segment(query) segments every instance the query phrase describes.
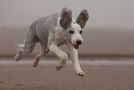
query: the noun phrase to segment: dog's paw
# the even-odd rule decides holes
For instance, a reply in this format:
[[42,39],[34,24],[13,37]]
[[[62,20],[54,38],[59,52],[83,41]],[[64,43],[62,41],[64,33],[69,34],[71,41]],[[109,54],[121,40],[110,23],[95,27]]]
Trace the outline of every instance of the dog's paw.
[[57,65],[56,68],[57,71],[61,70],[64,66],[62,65]]
[[56,67],[57,72],[58,71],[62,69],[65,65],[66,64],[66,60],[62,60],[59,62],[58,63]]
[[83,77],[85,76],[85,73],[83,71],[79,71],[78,73],[77,71],[77,75]]
[[37,66],[39,63],[39,59],[35,59],[33,65],[33,67],[37,67]]
[[33,67],[37,67],[38,63],[36,62],[34,62]]

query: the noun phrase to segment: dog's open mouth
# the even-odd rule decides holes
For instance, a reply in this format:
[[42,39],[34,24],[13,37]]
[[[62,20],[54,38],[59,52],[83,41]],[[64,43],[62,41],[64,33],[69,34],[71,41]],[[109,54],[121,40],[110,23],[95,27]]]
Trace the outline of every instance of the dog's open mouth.
[[79,45],[78,46],[77,44],[72,46],[76,49],[80,48],[79,47]]
[[78,44],[72,44],[71,41],[68,40],[72,46],[76,49],[78,49],[80,45]]

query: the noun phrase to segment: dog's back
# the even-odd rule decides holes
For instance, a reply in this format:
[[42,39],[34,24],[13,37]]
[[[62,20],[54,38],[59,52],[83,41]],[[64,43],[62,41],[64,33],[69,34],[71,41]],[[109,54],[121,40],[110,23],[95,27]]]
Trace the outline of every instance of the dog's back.
[[54,34],[54,27],[56,27],[58,19],[59,14],[58,13],[54,13],[56,14],[53,14],[49,16],[42,18],[39,19],[32,23],[32,25],[31,25],[29,30],[28,33],[33,33],[37,36],[35,37],[39,39],[38,40],[46,45],[47,45],[49,32],[53,32]]
[[24,54],[26,54],[26,55],[31,53],[32,52],[34,48],[36,43],[39,42],[40,42],[40,43],[44,49],[47,48],[48,43],[48,39],[49,33],[52,33],[54,36],[55,30],[55,28],[57,24],[59,17],[59,13],[55,13],[55,14],[50,15],[39,19],[32,23],[30,27],[29,28],[28,32],[27,32],[25,40],[24,39],[24,44],[20,44],[16,45],[20,48],[23,48],[24,50]]

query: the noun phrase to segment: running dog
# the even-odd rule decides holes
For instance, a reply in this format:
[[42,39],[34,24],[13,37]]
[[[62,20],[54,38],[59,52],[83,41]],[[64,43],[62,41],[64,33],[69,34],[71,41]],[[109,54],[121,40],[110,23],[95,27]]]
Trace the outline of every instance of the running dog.
[[[15,57],[16,60],[19,61],[23,55],[27,55],[31,53],[33,50],[36,43],[39,42],[41,46],[41,50],[36,56],[34,59],[34,62],[33,67],[36,67],[38,64],[41,56],[45,55],[49,52],[51,52],[58,56],[61,60],[58,63],[56,67],[57,70],[59,70],[63,68],[66,63],[66,62],[68,59],[72,60],[72,61],[76,74],[80,76],[84,76],[85,74],[81,68],[79,63],[78,56],[78,52],[77,50],[82,43],[83,41],[83,39],[81,35],[83,30],[82,30],[85,26],[87,21],[89,18],[88,11],[84,9],[85,10],[82,10],[76,20],[72,17],[72,12],[71,10],[67,8],[63,8],[60,13],[55,13],[49,16],[39,19],[32,23],[32,24],[29,29],[29,30],[26,35],[26,37],[24,41],[24,44],[19,44],[17,45],[19,48],[17,53]],[[65,45],[67,48],[69,52],[67,53],[64,52],[58,47],[62,45]]]

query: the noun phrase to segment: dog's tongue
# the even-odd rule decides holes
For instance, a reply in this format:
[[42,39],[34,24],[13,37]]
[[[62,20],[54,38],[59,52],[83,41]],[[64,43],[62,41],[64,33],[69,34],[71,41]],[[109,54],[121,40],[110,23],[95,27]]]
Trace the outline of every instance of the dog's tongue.
[[74,45],[74,48],[77,49],[79,48],[79,45]]

